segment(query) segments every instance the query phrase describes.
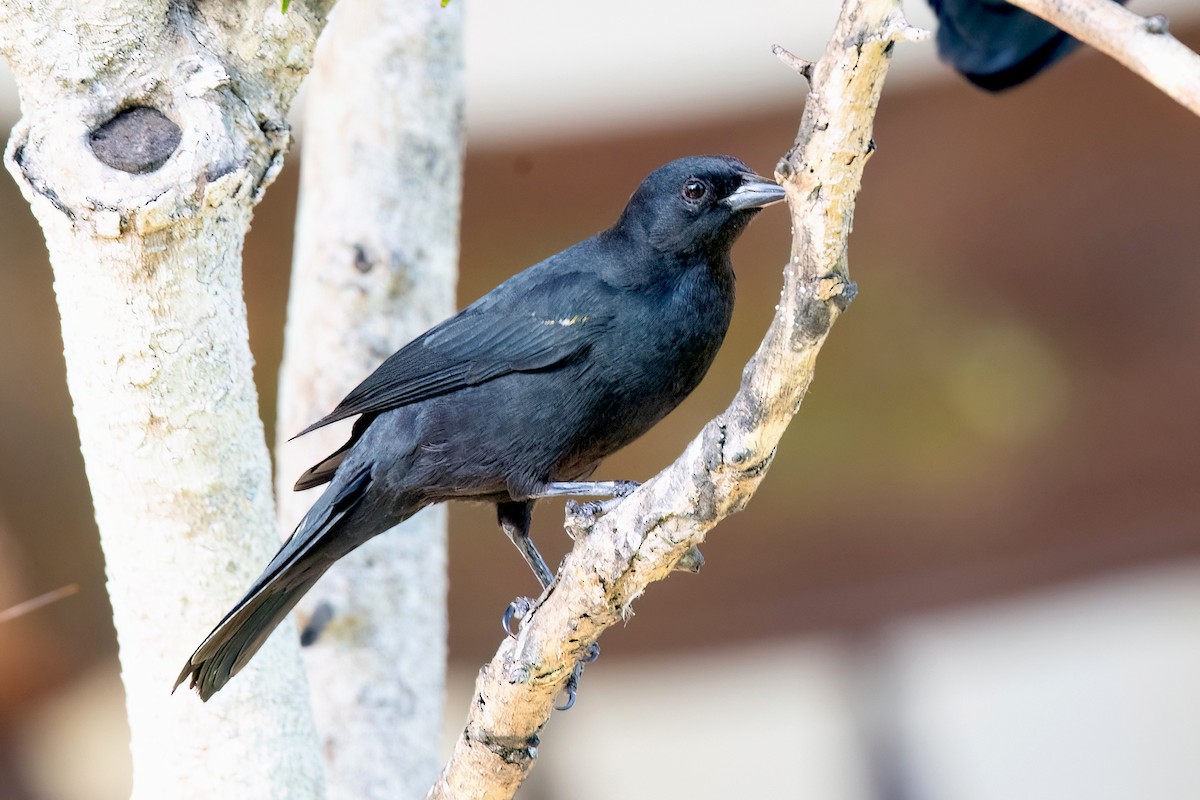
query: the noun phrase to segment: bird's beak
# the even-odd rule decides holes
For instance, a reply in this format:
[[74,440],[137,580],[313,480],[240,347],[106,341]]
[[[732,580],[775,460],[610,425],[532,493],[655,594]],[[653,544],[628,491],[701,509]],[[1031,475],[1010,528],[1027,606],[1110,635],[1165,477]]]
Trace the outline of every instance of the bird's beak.
[[752,174],[744,175],[742,184],[732,193],[720,202],[735,211],[759,208],[781,201],[785,198],[785,190],[775,182],[767,178]]

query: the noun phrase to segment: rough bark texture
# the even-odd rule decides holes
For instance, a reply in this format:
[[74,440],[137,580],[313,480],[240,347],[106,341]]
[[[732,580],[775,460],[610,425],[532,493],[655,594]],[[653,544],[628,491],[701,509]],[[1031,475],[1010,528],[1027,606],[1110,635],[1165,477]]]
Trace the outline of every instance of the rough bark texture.
[[1200,57],[1168,33],[1168,20],[1161,16],[1143,17],[1109,0],[1009,0],[1014,5],[1020,7],[1052,23],[1081,41],[1107,54],[1196,114],[1200,115]]
[[847,272],[846,247],[863,166],[870,152],[873,117],[894,42],[920,34],[905,24],[896,0],[847,0],[826,52],[812,70],[813,82],[795,147],[779,165],[777,175],[787,189],[794,227],[793,253],[784,271],[784,283],[777,314],[759,350],[745,369],[741,387],[729,409],[708,424],[677,461],[601,518],[569,512],[568,527],[577,540],[553,584],[516,638],[504,641],[492,662],[481,669],[468,721],[429,798],[507,798],[513,796],[536,759],[538,735],[574,665],[606,628],[627,617],[632,603],[652,582],[666,577],[715,524],[744,506],[763,477],[782,433],[799,406],[812,377],[816,356],[833,322],[854,294]]
[[242,242],[253,206],[279,169],[289,138],[284,114],[304,73],[328,8],[321,4],[298,5],[284,17],[275,3],[213,0],[184,6],[160,0],[107,0],[84,3],[0,0],[0,49],[17,75],[24,117],[14,131],[4,159],[44,229],[54,274],[69,382],[105,557],[132,734],[135,798],[275,798],[320,796],[321,773],[310,713],[294,696],[305,681],[293,638],[277,636],[238,680],[206,707],[191,693],[169,691],[187,655],[242,592],[277,545],[269,463],[252,377],[240,272]]
[[[281,523],[289,534],[318,492],[292,493],[292,485],[300,472],[340,445],[348,430],[344,423],[288,443],[287,438],[324,414],[390,353],[454,311],[463,148],[463,105],[460,3],[443,9],[428,0],[398,0],[385,11],[369,0],[342,0],[323,38],[310,81],[309,111],[304,125],[301,194],[284,361],[280,383],[277,467]],[[298,615],[315,629],[329,619],[313,645],[305,649],[313,706],[325,757],[329,796],[351,799],[422,797],[439,768],[446,657],[446,509],[428,509],[339,562],[303,600]]]

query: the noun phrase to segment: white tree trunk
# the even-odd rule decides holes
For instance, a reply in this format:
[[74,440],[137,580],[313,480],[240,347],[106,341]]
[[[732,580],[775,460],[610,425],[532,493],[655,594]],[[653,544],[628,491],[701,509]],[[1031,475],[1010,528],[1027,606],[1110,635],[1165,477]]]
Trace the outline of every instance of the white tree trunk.
[[[320,492],[293,493],[292,486],[299,474],[345,441],[347,422],[291,442],[286,439],[328,411],[380,362],[407,341],[453,312],[463,147],[460,2],[443,9],[429,0],[396,0],[385,9],[368,0],[342,0],[319,49],[313,73],[304,130],[301,193],[284,360],[280,378],[277,473],[281,523],[288,534]],[[298,614],[318,636],[304,652],[331,796],[356,800],[423,797],[439,768],[446,651],[446,512],[444,506],[428,509],[337,563],[302,601]]]
[[25,116],[14,131],[4,159],[43,227],[54,271],[69,382],[106,562],[132,736],[135,798],[311,798],[321,793],[321,772],[295,639],[276,636],[243,674],[206,707],[190,692],[170,690],[189,653],[245,589],[277,546],[268,457],[254,389],[240,276],[241,248],[253,206],[280,167],[289,139],[284,115],[311,55],[328,6],[296,5],[285,17],[274,1],[215,0],[183,5],[160,0],[105,0],[83,3],[0,0],[0,49],[16,73]]

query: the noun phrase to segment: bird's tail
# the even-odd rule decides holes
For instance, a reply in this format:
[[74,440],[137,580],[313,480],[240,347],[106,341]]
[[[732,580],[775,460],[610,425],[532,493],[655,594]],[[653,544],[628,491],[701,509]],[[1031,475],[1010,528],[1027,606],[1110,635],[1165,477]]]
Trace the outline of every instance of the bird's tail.
[[243,598],[228,613],[206,638],[192,655],[176,680],[175,689],[187,679],[205,701],[222,688],[256,653],[274,630],[334,561],[318,544],[327,540],[343,517],[358,503],[370,482],[369,470],[363,469],[343,483],[330,488],[305,517]]

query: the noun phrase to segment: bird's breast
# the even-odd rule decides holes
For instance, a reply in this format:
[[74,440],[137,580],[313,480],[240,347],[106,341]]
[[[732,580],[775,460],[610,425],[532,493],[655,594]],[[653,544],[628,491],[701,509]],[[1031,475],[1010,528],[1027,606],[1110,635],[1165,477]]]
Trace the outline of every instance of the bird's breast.
[[728,329],[733,303],[731,280],[727,288],[701,275],[657,294],[643,292],[622,306],[628,311],[615,321],[609,335],[596,340],[588,357],[577,365],[570,397],[566,399],[580,423],[560,466],[569,472],[578,465],[596,462],[642,435],[677,406],[698,385],[712,363]]

